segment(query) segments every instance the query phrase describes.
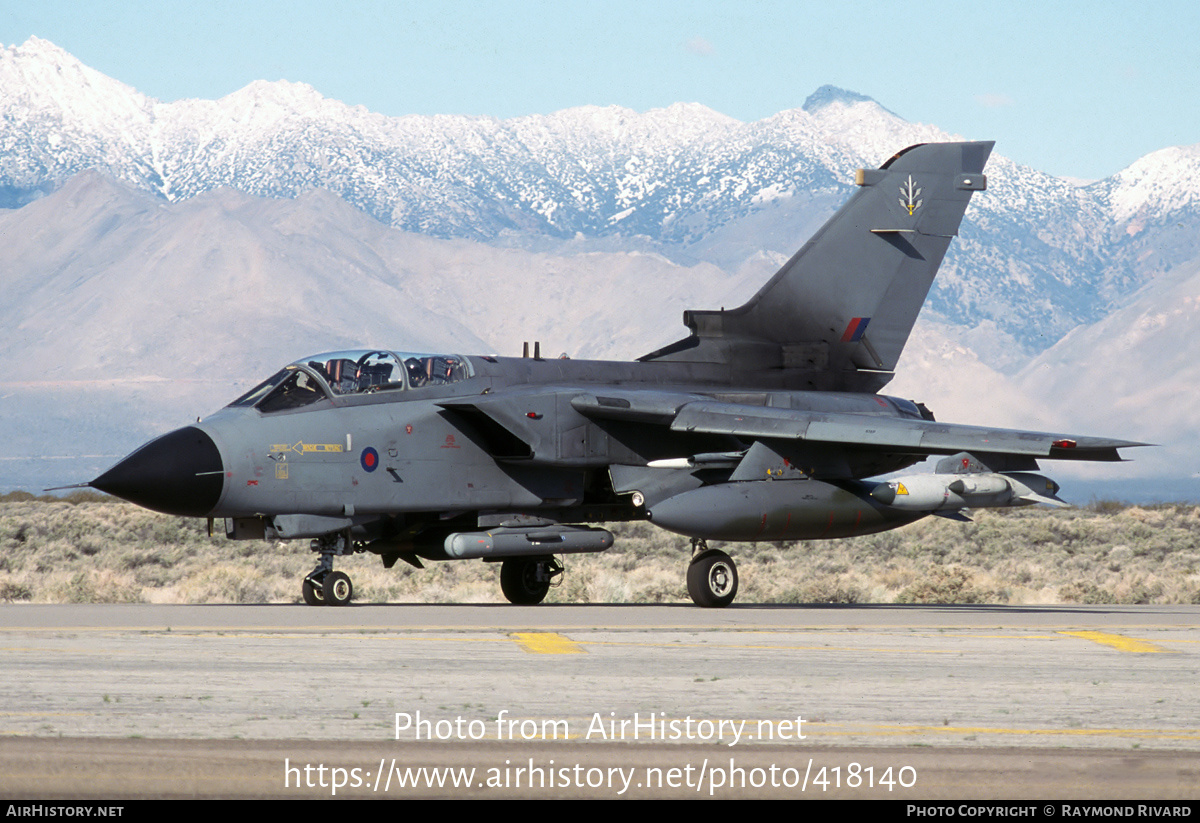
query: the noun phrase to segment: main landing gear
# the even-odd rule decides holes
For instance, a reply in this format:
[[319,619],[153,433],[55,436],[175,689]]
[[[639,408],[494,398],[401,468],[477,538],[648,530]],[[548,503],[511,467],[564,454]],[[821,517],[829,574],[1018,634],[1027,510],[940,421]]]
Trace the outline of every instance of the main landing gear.
[[343,606],[349,603],[353,595],[353,585],[349,576],[343,572],[333,570],[333,557],[349,555],[361,550],[354,546],[347,531],[321,537],[313,540],[311,544],[312,551],[320,553],[320,560],[314,570],[305,577],[302,583],[302,594],[305,604],[312,606],[328,605],[335,606]]
[[[738,575],[736,565],[732,558],[723,551],[709,548],[704,539],[692,539],[693,558],[687,572],[688,591],[695,605],[707,608],[719,608],[727,606],[735,599],[738,588]],[[501,568],[500,579],[502,591],[509,602],[519,605],[534,605],[543,601],[554,579],[562,574],[564,569],[557,559],[551,556],[513,557],[504,560]]]
[[[311,606],[329,605],[346,606],[353,597],[353,585],[349,576],[343,572],[333,570],[333,558],[365,550],[359,546],[355,546],[348,531],[323,536],[312,541],[311,549],[321,555],[318,564],[302,581],[303,602]],[[723,551],[709,548],[703,539],[692,539],[693,556],[687,572],[687,585],[689,594],[696,605],[707,608],[722,608],[733,602],[738,591],[738,573],[733,559]],[[557,557],[547,556],[511,557],[503,560],[500,572],[501,590],[510,603],[520,605],[536,605],[544,600],[554,580],[565,572]]]
[[515,557],[504,560],[501,567],[500,579],[502,592],[511,603],[519,605],[534,605],[540,603],[546,596],[553,580],[564,572],[563,566],[553,556],[536,556],[534,557]]
[[695,537],[692,541],[693,556],[687,572],[687,582],[689,594],[696,605],[708,608],[719,608],[727,606],[734,600],[738,587],[738,577],[736,565],[730,556],[720,550],[708,548],[706,541]]

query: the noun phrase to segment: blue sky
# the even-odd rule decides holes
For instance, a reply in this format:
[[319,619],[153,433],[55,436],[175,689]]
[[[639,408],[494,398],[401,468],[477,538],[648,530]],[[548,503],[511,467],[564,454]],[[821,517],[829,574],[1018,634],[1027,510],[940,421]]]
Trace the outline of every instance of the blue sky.
[[816,87],[828,83],[869,95],[908,120],[929,123],[971,139],[996,139],[998,152],[1051,173],[1090,179],[1111,175],[1151,150],[1200,142],[1200,4],[1193,2],[884,2],[725,2],[442,0],[435,2],[189,2],[25,0],[0,9],[0,44],[18,44],[32,34],[53,41],[91,66],[160,100],[221,97],[256,79],[301,81],[324,94],[389,115],[448,113],[509,117],[589,104],[618,104],[642,111],[680,101],[698,102],[747,122],[799,106]]

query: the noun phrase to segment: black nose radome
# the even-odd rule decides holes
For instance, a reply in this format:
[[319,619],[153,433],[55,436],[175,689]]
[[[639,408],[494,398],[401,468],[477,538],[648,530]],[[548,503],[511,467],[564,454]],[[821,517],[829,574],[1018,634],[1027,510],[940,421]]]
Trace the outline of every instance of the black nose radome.
[[181,516],[205,516],[215,508],[223,489],[224,469],[220,453],[214,442],[206,433],[195,427],[186,427],[157,438],[138,449],[105,473],[89,483],[92,487],[156,511]]

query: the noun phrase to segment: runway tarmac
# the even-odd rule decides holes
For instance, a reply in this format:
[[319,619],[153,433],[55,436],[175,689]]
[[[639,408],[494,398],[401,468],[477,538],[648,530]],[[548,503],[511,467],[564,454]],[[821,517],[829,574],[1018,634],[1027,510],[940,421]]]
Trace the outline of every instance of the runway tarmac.
[[[709,611],[686,606],[364,605],[341,609],[292,606],[6,606],[1,607],[0,795],[6,798],[190,796],[317,797],[340,796],[742,796],[942,798],[1196,798],[1200,783],[1200,606],[979,606],[738,607]],[[469,785],[427,785],[457,778]]]

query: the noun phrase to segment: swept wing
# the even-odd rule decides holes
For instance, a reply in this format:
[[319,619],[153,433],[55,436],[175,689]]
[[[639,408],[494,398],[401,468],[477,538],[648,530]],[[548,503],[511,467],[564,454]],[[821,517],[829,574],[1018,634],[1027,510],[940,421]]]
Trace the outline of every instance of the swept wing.
[[821,412],[730,403],[703,399],[686,400],[672,410],[669,394],[624,392],[617,396],[580,395],[571,405],[583,415],[594,418],[651,420],[676,432],[730,435],[748,440],[773,439],[850,446],[917,455],[946,455],[965,452],[1057,459],[1097,461],[1121,461],[1118,449],[1146,445],[1138,442],[1086,436],[951,424],[899,416]]

